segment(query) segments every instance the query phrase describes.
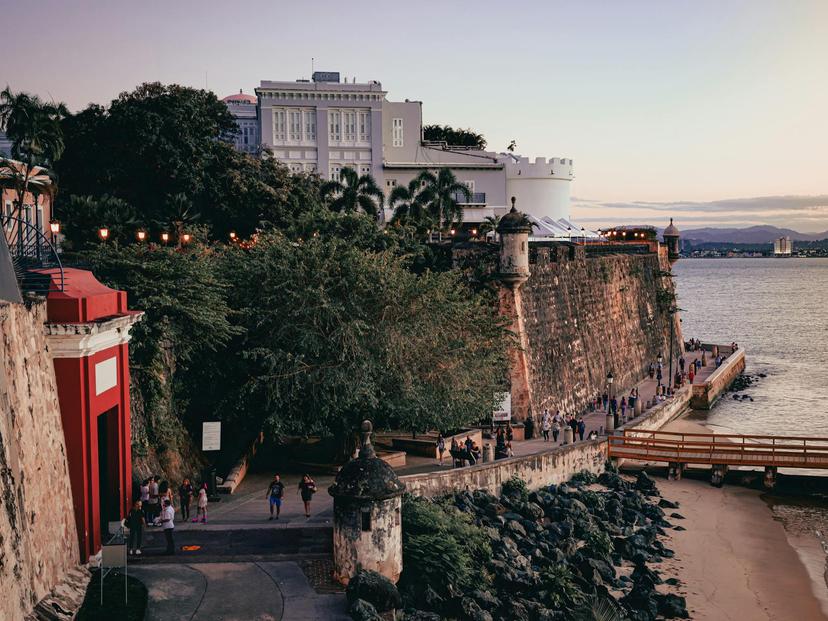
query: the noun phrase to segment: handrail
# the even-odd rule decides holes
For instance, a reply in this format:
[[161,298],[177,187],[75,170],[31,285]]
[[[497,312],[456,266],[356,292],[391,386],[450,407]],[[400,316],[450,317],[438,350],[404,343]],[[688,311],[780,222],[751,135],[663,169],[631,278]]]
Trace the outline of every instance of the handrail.
[[[21,290],[34,292],[45,293],[56,291],[62,292],[65,288],[65,272],[57,249],[39,228],[30,222],[14,216],[0,214],[0,226],[4,231],[12,221],[17,224],[17,232],[18,240],[9,240],[9,250]],[[33,270],[44,268],[48,270],[55,270],[58,275],[57,281],[53,289],[51,275],[48,271],[38,272]],[[26,241],[22,240],[24,230],[26,234]],[[31,239],[33,232],[35,240]],[[44,286],[44,280],[49,282]]]
[[816,440],[828,442],[828,436],[782,436],[751,434],[725,434],[710,432],[711,433],[688,432],[674,432],[654,430],[638,430],[632,428],[622,430],[624,435],[636,433],[641,434],[677,436],[695,436],[700,437],[760,439],[791,440]]

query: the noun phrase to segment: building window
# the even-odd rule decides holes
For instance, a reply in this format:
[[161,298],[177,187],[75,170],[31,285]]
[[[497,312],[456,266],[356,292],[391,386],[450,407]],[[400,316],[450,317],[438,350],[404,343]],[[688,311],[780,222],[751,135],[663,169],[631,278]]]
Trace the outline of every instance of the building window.
[[273,133],[274,141],[284,142],[286,139],[286,124],[285,111],[280,109],[273,109]]
[[330,180],[335,181],[339,181],[341,173],[342,166],[338,164],[330,165]]
[[39,202],[36,206],[36,219],[35,221],[36,227],[39,231],[44,232],[43,225],[43,207]]
[[386,186],[389,190],[394,188],[397,184],[397,180],[395,179],[386,179]]
[[403,134],[403,118],[392,118],[392,147],[404,147]]
[[344,113],[345,121],[345,140],[348,142],[355,142],[356,138],[356,112],[352,111],[348,111]]
[[295,173],[299,173],[303,172],[303,165],[299,163],[294,163],[296,164],[291,164],[290,167],[291,172]]
[[309,111],[305,111],[304,115],[305,125],[305,140],[316,141],[316,113],[314,109]]
[[302,114],[300,110],[290,110],[289,115],[290,120],[289,127],[289,140],[292,142],[299,142],[302,138]]
[[305,165],[305,170],[310,173],[315,173],[317,169],[316,164],[311,163]]
[[474,193],[475,189],[475,181],[473,180],[464,180],[463,183],[468,189],[470,193]]
[[341,142],[341,114],[339,110],[329,112],[329,140],[332,142]]
[[369,165],[361,165],[359,168],[359,172],[361,176],[364,175],[370,175],[371,173],[371,166]]
[[359,112],[359,140],[362,142],[369,142],[371,135],[371,119],[370,112]]

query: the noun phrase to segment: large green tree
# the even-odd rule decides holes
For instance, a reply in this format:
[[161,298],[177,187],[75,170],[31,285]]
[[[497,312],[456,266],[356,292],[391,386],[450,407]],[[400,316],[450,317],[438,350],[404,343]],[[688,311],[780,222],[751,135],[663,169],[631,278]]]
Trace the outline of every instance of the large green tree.
[[389,205],[394,211],[391,223],[413,227],[416,232],[421,235],[435,226],[435,222],[428,207],[434,197],[432,187],[426,183],[429,179],[424,175],[428,173],[422,173],[409,182],[407,186],[398,186],[393,189],[389,197]]
[[428,210],[432,218],[438,225],[442,229],[448,228],[455,224],[461,223],[463,219],[463,210],[460,199],[467,201],[471,198],[471,193],[466,185],[458,181],[453,172],[448,168],[440,168],[436,175],[428,171],[424,172],[419,176],[428,194]]
[[491,306],[471,292],[456,272],[413,274],[406,259],[390,251],[372,252],[337,238],[317,237],[297,242],[275,233],[262,236],[250,251],[234,250],[227,267],[235,280],[234,308],[244,330],[229,372],[241,391],[228,394],[223,406],[227,412],[254,428],[263,422],[275,431],[329,434],[344,439],[366,416],[380,424],[410,429],[453,428],[486,418],[504,379],[507,332]]
[[281,226],[305,210],[312,210],[320,203],[318,178],[305,175],[294,175],[266,153],[262,159],[235,151],[227,138],[235,129],[235,124],[225,105],[211,92],[175,85],[148,83],[121,94],[107,108],[93,105],[63,121],[66,148],[57,168],[62,182],[62,196],[112,196],[125,201],[136,211],[137,223],[155,233],[165,230],[173,232],[196,223],[205,225],[207,234],[225,240],[230,230],[245,238],[264,225]]

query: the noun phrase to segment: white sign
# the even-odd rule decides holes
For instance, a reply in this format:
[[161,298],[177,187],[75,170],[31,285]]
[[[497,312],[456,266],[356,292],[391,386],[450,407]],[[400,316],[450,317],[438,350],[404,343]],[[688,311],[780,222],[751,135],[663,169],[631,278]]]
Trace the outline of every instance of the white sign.
[[96,396],[116,386],[117,386],[117,357],[112,357],[96,364],[95,367],[95,374]]
[[216,451],[220,450],[221,444],[221,422],[203,422],[202,429],[202,451]]
[[499,403],[492,415],[493,421],[507,421],[511,420],[511,392],[505,392],[498,395],[497,396]]

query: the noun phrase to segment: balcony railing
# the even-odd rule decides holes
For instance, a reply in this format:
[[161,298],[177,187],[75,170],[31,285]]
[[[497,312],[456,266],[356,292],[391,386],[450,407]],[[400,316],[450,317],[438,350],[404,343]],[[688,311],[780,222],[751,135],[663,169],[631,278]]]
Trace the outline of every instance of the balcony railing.
[[486,205],[486,192],[473,192],[468,195],[468,198],[461,193],[454,193],[453,198],[458,204],[469,205]]
[[23,219],[7,215],[0,215],[0,225],[6,238],[16,276],[21,291],[45,294],[51,292],[64,290],[65,278],[63,267],[56,248],[37,226]]

